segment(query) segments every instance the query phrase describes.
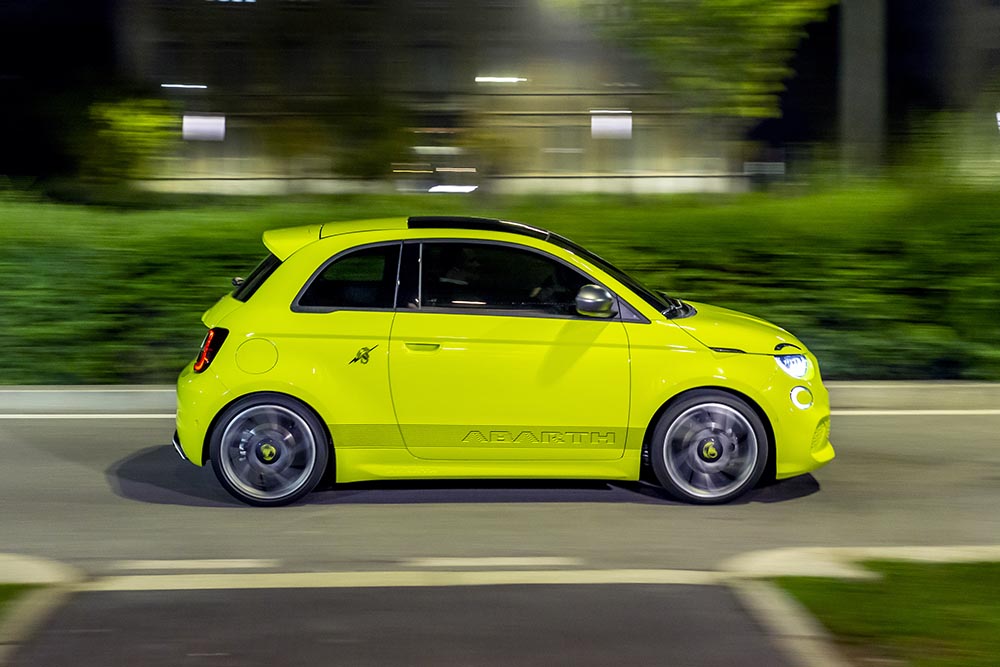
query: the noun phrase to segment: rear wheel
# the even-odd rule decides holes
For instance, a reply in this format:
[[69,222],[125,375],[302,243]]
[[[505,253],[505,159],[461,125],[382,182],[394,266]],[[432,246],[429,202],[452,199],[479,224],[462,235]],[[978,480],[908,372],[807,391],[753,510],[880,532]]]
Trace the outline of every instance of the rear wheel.
[[666,410],[657,423],[650,447],[650,456],[657,479],[670,494],[681,500],[699,504],[714,504],[723,503],[739,496],[755,486],[766,468],[769,448],[767,433],[759,416],[745,401],[731,394],[714,390],[698,390],[690,393]]
[[263,393],[246,397],[235,402],[220,415],[210,437],[210,457],[214,471],[223,487],[236,498],[248,504],[258,506],[277,506],[292,503],[312,491],[323,476],[329,457],[329,447],[323,426],[312,412],[297,400],[278,394]]

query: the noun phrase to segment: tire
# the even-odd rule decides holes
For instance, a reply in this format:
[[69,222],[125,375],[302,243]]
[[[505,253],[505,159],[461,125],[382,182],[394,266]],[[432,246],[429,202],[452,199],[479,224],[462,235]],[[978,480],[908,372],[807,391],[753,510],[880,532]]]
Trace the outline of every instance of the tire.
[[662,414],[656,425],[650,445],[650,458],[658,481],[669,494],[682,501],[697,504],[721,504],[738,497],[757,485],[767,466],[770,445],[765,427],[755,410],[745,401],[733,395],[717,390],[696,390],[685,395]]
[[325,429],[313,412],[300,402],[287,396],[273,393],[259,393],[237,400],[220,414],[210,435],[210,457],[213,469],[222,486],[234,497],[247,504],[255,506],[279,506],[293,503],[313,490],[322,478],[327,467],[330,448]]

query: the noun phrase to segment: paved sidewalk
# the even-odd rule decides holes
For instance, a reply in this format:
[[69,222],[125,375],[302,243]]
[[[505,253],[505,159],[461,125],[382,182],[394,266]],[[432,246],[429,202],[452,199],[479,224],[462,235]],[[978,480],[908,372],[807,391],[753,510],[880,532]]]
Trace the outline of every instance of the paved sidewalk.
[[[77,386],[12,386],[0,387],[0,414],[24,413],[28,414],[51,413],[173,413],[177,407],[174,387],[170,385],[111,385],[93,386],[81,385]],[[833,410],[919,410],[930,409],[967,410],[1000,409],[1000,383],[944,382],[845,381],[828,383]]]

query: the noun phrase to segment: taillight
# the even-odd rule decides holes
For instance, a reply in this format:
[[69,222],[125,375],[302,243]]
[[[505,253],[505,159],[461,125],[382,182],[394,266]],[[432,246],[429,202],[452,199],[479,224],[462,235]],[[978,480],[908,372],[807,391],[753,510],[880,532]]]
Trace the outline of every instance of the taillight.
[[203,343],[199,354],[195,362],[193,369],[195,373],[200,373],[207,369],[216,355],[221,346],[228,335],[228,330],[221,328],[212,328],[208,332]]

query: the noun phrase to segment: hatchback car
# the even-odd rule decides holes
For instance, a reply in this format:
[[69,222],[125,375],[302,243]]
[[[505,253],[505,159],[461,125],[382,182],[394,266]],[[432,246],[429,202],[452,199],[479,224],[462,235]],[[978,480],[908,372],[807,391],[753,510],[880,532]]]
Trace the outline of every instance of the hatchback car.
[[671,496],[693,503],[721,503],[738,497],[767,477],[781,479],[812,471],[835,457],[829,438],[829,401],[814,356],[791,334],[758,318],[717,307],[682,301],[653,290],[566,238],[533,226],[483,218],[413,217],[277,229],[262,236],[270,255],[203,315],[208,331],[197,357],[179,376],[176,449],[183,458],[200,466],[210,461],[222,486],[238,499],[257,506],[288,504],[311,492],[325,475],[333,481],[498,478],[640,480],[646,470]]

